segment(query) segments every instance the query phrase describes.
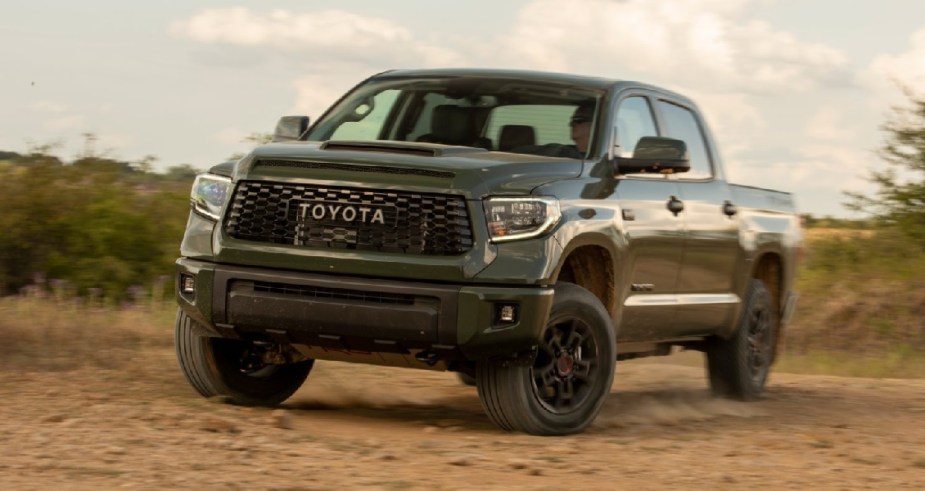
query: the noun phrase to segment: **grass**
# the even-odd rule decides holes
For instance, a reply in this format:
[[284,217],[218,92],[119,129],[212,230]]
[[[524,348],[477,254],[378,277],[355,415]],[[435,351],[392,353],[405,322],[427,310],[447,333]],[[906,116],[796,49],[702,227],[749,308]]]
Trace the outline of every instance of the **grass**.
[[925,352],[914,350],[907,346],[895,346],[881,353],[871,354],[818,350],[800,354],[782,353],[774,370],[780,372],[874,378],[925,378]]
[[886,229],[808,229],[805,242],[806,255],[798,273],[796,288],[801,295],[794,318],[784,333],[777,371],[867,377],[925,377],[925,249],[897,231]]
[[0,368],[55,370],[68,370],[86,367],[118,368],[135,361],[142,354],[169,349],[173,344],[173,318],[176,308],[172,303],[161,302],[124,308],[110,308],[88,307],[73,299],[34,296],[0,298]]
[[[893,232],[851,229],[809,229],[807,233],[805,258],[799,272],[796,286],[801,295],[794,319],[784,332],[776,371],[796,373],[885,378],[925,378],[925,250]],[[175,305],[156,288],[136,306],[120,307],[98,300],[77,299],[62,291],[45,292],[33,287],[28,296],[0,297],[0,368],[26,368],[42,370],[67,370],[85,367],[115,368],[138,364],[135,358],[155,354],[160,358],[171,356]],[[702,366],[702,354],[686,353],[653,361]]]

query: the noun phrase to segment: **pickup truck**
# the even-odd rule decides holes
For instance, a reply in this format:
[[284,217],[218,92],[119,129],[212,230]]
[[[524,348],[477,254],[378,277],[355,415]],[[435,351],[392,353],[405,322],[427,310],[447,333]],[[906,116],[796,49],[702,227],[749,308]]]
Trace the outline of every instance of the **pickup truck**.
[[301,387],[317,359],[454,371],[475,385],[487,416],[502,429],[540,435],[580,433],[594,420],[610,393],[617,361],[687,349],[704,351],[710,387],[717,394],[750,401],[763,392],[785,322],[795,305],[794,274],[802,233],[791,194],[727,183],[715,142],[695,103],[682,95],[642,83],[572,75],[508,70],[395,70],[372,76],[347,93],[310,126],[306,116],[282,117],[272,142],[198,176],[192,188],[191,211],[176,266],[177,316],[174,341],[181,371],[199,394],[239,404],[276,406]]

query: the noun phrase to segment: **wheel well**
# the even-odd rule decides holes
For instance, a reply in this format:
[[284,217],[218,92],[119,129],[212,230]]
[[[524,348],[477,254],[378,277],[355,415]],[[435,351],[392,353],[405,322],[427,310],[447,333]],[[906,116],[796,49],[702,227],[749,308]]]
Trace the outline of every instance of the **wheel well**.
[[761,280],[769,292],[772,299],[775,310],[779,313],[781,312],[782,298],[781,300],[782,291],[783,271],[781,258],[776,254],[770,253],[762,256],[759,260],[753,274],[753,278]]
[[581,246],[570,253],[564,262],[557,276],[557,281],[563,281],[576,284],[586,289],[599,299],[608,312],[613,316],[615,309],[614,266],[610,255],[605,248],[597,246]]
[[776,328],[776,335],[774,338],[774,345],[772,349],[772,360],[776,358],[781,338],[783,335],[779,316],[781,315],[782,298],[783,270],[781,257],[776,254],[769,253],[762,256],[759,260],[753,274],[753,278],[761,280],[769,292],[774,310],[778,313],[778,322]]

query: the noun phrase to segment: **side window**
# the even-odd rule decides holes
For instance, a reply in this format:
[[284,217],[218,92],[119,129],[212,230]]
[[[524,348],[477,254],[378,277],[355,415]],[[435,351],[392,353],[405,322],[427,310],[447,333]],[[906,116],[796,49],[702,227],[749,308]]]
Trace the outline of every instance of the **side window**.
[[392,109],[400,91],[392,89],[383,91],[374,97],[371,104],[366,102],[353,109],[352,121],[345,122],[338,127],[331,136],[330,140],[377,140],[382,130],[386,118]]
[[631,157],[640,139],[645,136],[658,136],[652,113],[647,98],[639,96],[623,99],[617,112],[617,144],[620,157]]
[[700,178],[708,178],[713,175],[711,163],[704,136],[694,114],[688,109],[666,101],[659,101],[658,104],[660,112],[664,119],[665,129],[665,136],[686,141],[691,161],[691,170],[678,176],[683,179]]

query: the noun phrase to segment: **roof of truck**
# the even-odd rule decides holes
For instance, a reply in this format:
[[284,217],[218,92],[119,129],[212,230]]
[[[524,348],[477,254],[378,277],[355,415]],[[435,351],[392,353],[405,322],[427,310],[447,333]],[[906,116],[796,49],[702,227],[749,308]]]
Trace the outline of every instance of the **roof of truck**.
[[666,89],[641,82],[594,76],[541,71],[505,69],[463,68],[441,68],[439,69],[422,69],[390,70],[371,77],[373,79],[430,77],[459,77],[498,78],[535,81],[604,90],[620,87],[634,87],[643,88],[676,96],[680,98],[688,99],[682,95]]

